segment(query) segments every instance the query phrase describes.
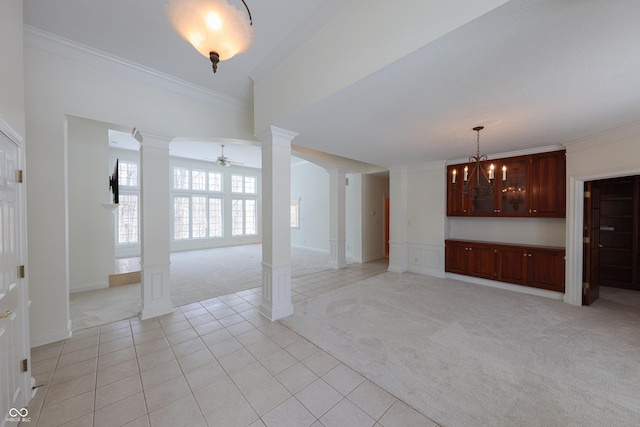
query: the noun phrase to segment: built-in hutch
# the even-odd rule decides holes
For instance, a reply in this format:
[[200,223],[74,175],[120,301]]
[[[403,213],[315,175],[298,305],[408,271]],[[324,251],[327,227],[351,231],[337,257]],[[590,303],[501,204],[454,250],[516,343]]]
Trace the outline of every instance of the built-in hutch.
[[[494,191],[492,197],[475,198],[470,194],[464,194],[464,181],[465,167],[470,170],[474,165],[466,163],[449,165],[447,169],[447,216],[522,217],[547,217],[564,218],[566,194],[565,175],[566,158],[564,150],[514,157],[494,159],[485,163],[495,165]],[[471,181],[475,177],[469,177]]]
[[[470,173],[476,165],[472,163],[451,164],[447,168],[447,216],[499,217],[542,218],[564,218],[566,199],[566,159],[564,150],[496,159],[484,162],[485,171],[478,175]],[[447,239],[445,243],[445,271],[475,277],[560,292],[564,292],[564,266],[565,248],[557,247],[522,245],[454,239]],[[493,193],[479,196],[471,190],[478,176],[492,182]]]

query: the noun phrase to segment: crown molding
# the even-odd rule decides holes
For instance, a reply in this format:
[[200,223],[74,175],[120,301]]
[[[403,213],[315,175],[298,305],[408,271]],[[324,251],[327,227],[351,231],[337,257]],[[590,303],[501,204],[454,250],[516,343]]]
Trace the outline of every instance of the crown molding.
[[237,99],[169,75],[133,62],[90,47],[25,24],[24,29],[24,45],[82,63],[152,85],[220,107],[228,109],[251,111],[251,107]]
[[[491,159],[497,159],[509,157],[515,157],[548,152],[561,150],[565,149],[565,144],[556,144],[547,146],[530,148],[521,150],[506,152],[496,153],[492,154],[488,161],[491,161]],[[469,161],[468,157],[464,158],[454,159],[446,161],[446,165],[465,163]]]
[[18,145],[22,146],[24,139],[22,135],[18,132],[0,115],[0,133],[4,134],[9,140]]

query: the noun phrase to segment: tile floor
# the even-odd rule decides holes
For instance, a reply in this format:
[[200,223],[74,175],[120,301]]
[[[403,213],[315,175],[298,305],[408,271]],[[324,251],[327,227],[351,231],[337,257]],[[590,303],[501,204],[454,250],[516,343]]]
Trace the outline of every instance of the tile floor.
[[[32,426],[207,426],[211,427],[246,426],[340,427],[375,426],[432,426],[436,424],[304,338],[277,322],[270,322],[259,314],[257,308],[261,300],[261,288],[255,288],[178,307],[172,314],[143,321],[136,317],[78,331],[71,339],[32,349],[32,372],[39,390],[28,408]],[[386,269],[375,263],[349,265],[346,269],[324,271],[292,280],[292,299],[296,302],[377,274]]]

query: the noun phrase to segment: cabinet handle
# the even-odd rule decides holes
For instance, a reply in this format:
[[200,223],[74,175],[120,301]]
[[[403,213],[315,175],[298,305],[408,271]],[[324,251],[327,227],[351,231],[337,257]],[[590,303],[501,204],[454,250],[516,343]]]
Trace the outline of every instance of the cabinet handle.
[[535,213],[537,213],[537,210],[535,209],[532,211]]
[[522,255],[526,257],[528,255],[526,253],[522,253],[524,254]]
[[528,254],[529,257],[533,256],[531,255],[533,254]]

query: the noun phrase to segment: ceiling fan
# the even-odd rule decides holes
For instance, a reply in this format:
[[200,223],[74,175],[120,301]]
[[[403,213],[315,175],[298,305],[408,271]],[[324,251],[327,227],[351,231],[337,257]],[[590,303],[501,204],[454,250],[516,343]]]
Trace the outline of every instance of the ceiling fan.
[[225,156],[224,155],[224,149],[225,145],[223,143],[221,146],[221,155],[217,158],[216,162],[219,166],[226,167],[230,166],[231,164],[231,160]]

